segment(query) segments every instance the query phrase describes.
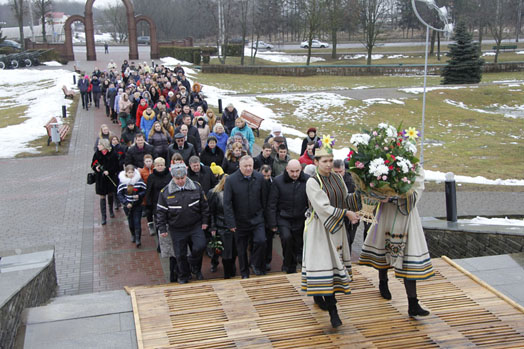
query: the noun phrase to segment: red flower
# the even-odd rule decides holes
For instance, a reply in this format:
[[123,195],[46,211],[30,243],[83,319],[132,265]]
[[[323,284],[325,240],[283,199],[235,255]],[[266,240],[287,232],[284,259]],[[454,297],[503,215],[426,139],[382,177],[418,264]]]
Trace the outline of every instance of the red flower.
[[139,190],[137,188],[133,188],[133,191],[137,192]]
[[352,156],[354,153],[355,152],[351,150],[348,154],[347,156],[347,160],[350,160]]
[[389,167],[389,170],[393,170],[394,168],[393,164],[392,166],[391,164]]
[[392,160],[395,161],[396,159],[397,158],[393,155],[391,155]]
[[384,162],[385,164],[389,164],[391,162],[389,160],[385,160]]
[[400,146],[402,144],[399,142],[398,141],[397,146]]

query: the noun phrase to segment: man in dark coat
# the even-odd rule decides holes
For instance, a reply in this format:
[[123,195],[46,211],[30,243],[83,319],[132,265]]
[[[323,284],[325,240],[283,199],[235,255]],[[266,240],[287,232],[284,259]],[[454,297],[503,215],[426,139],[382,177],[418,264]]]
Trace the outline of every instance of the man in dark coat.
[[[173,178],[166,187],[161,190],[158,201],[157,208],[158,232],[165,238],[169,232],[172,238],[178,269],[178,282],[183,284],[188,282],[190,275],[190,262],[192,266],[199,261],[206,246],[206,242],[204,231],[208,227],[209,221],[209,209],[206,196],[200,185],[187,178],[187,167],[183,164],[176,164],[171,169],[171,173]],[[189,245],[191,248],[191,257],[188,264],[187,252]],[[201,272],[196,279],[203,279]]]
[[177,133],[175,136],[175,142],[168,147],[168,160],[171,161],[172,157],[175,153],[180,153],[183,158],[186,165],[189,165],[189,157],[196,155],[195,149],[194,149],[193,145],[185,141],[185,136],[181,133]]
[[[339,159],[333,161],[333,172],[337,173],[342,177],[347,188],[349,193],[353,193],[355,190],[355,185],[353,180],[350,174],[346,171],[344,161]],[[350,250],[355,237],[357,229],[360,223],[352,224],[347,217],[344,217],[346,229],[346,233],[347,233]],[[364,232],[365,236],[367,230],[368,226]]]
[[264,143],[262,147],[262,151],[261,152],[258,156],[254,158],[254,166],[255,170],[259,171],[262,166],[265,165],[272,167],[274,159],[271,155],[272,151],[271,145],[268,143]]
[[90,83],[87,75],[83,76],[85,77],[80,78],[77,84],[79,90],[81,94],[82,105],[83,109],[89,110],[88,109],[88,93],[89,85]]
[[269,226],[274,232],[279,231],[282,244],[284,260],[283,263],[283,271],[290,273],[296,273],[297,262],[301,261],[303,241],[303,235],[305,219],[305,213],[308,207],[308,200],[306,192],[306,182],[310,177],[302,172],[302,168],[298,160],[292,159],[287,165],[284,173],[276,177],[273,182],[271,188],[268,203],[268,214]]
[[192,156],[189,160],[188,177],[192,180],[199,183],[204,191],[206,193],[216,185],[217,183],[216,177],[215,177],[210,168],[200,163],[200,158],[197,156]]
[[[193,144],[198,155],[201,151],[201,140],[200,135],[197,128],[191,125],[191,116],[189,115],[184,115],[183,119],[182,120],[183,124],[175,130],[176,133],[180,132],[186,135],[187,137],[187,141]],[[185,131],[183,125],[186,125],[187,129],[187,134]]]
[[242,278],[249,278],[249,265],[247,253],[249,239],[252,238],[253,246],[252,262],[253,268],[253,272],[257,275],[261,275],[265,274],[264,267],[264,249],[266,241],[264,223],[264,212],[266,207],[268,192],[267,188],[267,183],[259,172],[253,172],[253,160],[251,156],[246,155],[241,158],[239,162],[239,170],[230,175],[225,182],[224,193],[224,212],[227,226],[234,234],[238,255],[240,271]]
[[154,147],[146,143],[144,135],[142,133],[138,133],[135,137],[135,144],[128,148],[125,159],[125,165],[133,164],[136,168],[144,168],[144,155],[149,154],[153,157],[154,151]]

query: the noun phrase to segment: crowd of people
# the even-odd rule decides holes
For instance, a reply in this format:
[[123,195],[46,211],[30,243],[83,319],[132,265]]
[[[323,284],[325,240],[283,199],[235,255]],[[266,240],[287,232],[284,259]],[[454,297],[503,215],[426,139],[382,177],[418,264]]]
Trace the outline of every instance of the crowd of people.
[[[140,249],[142,236],[141,221],[147,219],[149,233],[158,237],[158,249],[162,257],[169,258],[171,282],[186,283],[193,279],[202,280],[202,262],[206,247],[210,245],[211,271],[216,272],[221,258],[225,280],[238,275],[248,279],[250,274],[263,275],[271,269],[274,235],[279,234],[283,255],[282,271],[288,273],[302,272],[302,288],[320,308],[329,311],[332,327],[342,325],[337,312],[335,293],[350,293],[351,270],[350,251],[359,222],[359,195],[342,159],[335,160],[329,146],[321,147],[316,128],[308,128],[297,160],[292,158],[280,125],[275,125],[266,139],[259,154],[254,154],[255,138],[251,129],[232,104],[228,104],[221,115],[217,115],[208,106],[199,83],[190,84],[180,64],[173,69],[162,66],[137,65],[124,61],[119,70],[112,60],[104,73],[98,69],[78,81],[83,108],[104,108],[108,120],[121,126],[121,135],[113,135],[106,124],[101,125],[91,165],[96,177],[96,194],[99,195],[102,226],[121,206],[127,217],[132,242]],[[387,281],[387,269],[394,268],[396,277],[404,278],[409,301],[409,314],[413,316],[429,314],[417,302],[415,281],[432,276],[431,263],[414,203],[422,188],[418,188],[407,202],[396,198],[385,198],[382,206],[389,207],[388,216],[394,215],[395,230],[400,229],[402,244],[396,247],[394,257],[391,250],[392,229],[385,220],[373,227],[373,238],[365,238],[361,262],[379,269],[380,293],[385,299],[391,299]],[[402,205],[403,209],[397,218],[397,207]],[[423,265],[423,272],[413,265]]]

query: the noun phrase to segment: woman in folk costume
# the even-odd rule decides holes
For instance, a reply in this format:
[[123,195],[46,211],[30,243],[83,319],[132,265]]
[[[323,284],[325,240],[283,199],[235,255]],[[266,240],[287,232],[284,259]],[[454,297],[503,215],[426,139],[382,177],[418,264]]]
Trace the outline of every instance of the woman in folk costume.
[[[419,214],[416,205],[424,189],[424,170],[420,168],[415,183],[405,198],[389,197],[382,200],[376,212],[377,224],[371,227],[364,242],[358,264],[370,265],[379,271],[379,288],[381,296],[388,300],[392,298],[388,286],[387,269],[394,268],[396,277],[404,279],[404,283],[409,304],[408,312],[409,316],[424,316],[429,315],[429,311],[422,309],[418,303],[416,287],[416,281],[426,279],[435,275],[430,258]],[[354,201],[351,207],[355,207]]]
[[332,140],[329,136],[324,136],[327,140],[322,148],[317,150],[314,161],[317,168],[315,175],[308,179],[306,186],[306,191],[310,205],[309,206],[304,234],[303,260],[302,267],[302,290],[314,298],[314,302],[323,310],[329,311],[331,323],[334,329],[342,324],[337,311],[335,293],[349,294],[351,292],[349,284],[352,279],[349,244],[344,226],[344,215],[353,223],[357,223],[359,219],[357,214],[349,210],[349,201],[353,199],[348,192],[341,176],[331,172],[333,167]]

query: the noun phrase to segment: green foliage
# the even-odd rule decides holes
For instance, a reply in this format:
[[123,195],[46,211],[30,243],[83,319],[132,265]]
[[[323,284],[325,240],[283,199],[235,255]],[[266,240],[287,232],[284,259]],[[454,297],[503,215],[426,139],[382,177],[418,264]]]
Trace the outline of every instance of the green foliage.
[[224,44],[223,48],[223,52],[225,52],[226,56],[241,57],[244,49],[244,46],[240,44],[228,44],[226,47]]
[[159,51],[160,57],[171,57],[175,58],[179,60],[185,61],[196,64],[200,64],[201,56],[201,47],[187,47],[165,46],[160,46]]
[[456,43],[450,44],[447,56],[450,57],[447,66],[443,68],[441,76],[443,77],[442,84],[460,84],[477,83],[481,81],[482,75],[481,67],[484,62],[479,56],[480,49],[479,51],[478,43],[472,42],[472,35],[468,33],[465,23],[462,22],[457,25],[453,39]]

